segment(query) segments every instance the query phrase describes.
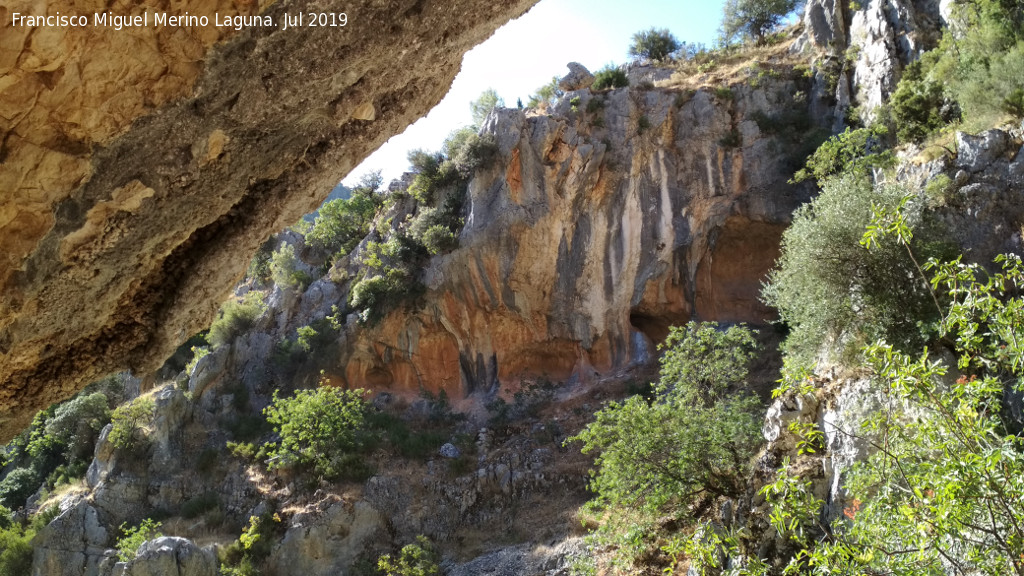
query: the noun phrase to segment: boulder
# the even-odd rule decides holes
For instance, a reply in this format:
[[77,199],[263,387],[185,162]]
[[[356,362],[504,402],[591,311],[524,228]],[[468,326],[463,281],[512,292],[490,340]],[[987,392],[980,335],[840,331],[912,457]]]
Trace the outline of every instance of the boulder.
[[595,78],[586,67],[576,62],[570,62],[567,66],[569,69],[569,73],[558,81],[558,88],[566,92],[580,90],[590,88],[593,83]]
[[128,562],[119,562],[114,567],[112,576],[217,576],[219,567],[218,559],[211,548],[201,548],[190,540],[178,537],[161,537],[143,543],[139,548],[134,558]]
[[32,576],[95,576],[99,573],[100,565],[107,557],[107,548],[110,543],[107,530],[101,525],[97,510],[86,499],[73,499],[63,504],[63,511],[41,531],[34,542]]
[[439,450],[440,455],[446,458],[459,458],[461,454],[460,450],[456,446],[451,443],[445,443]]

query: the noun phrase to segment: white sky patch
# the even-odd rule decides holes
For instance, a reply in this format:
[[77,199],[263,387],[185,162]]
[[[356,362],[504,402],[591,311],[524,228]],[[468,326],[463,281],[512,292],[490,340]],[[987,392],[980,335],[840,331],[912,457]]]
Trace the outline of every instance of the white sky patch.
[[466,54],[461,71],[447,96],[429,114],[412,125],[403,133],[393,137],[355,169],[344,181],[345,185],[354,186],[363,174],[381,169],[386,183],[408,169],[407,152],[417,148],[438,150],[447,135],[454,130],[471,123],[469,104],[488,88],[494,88],[509,107],[514,107],[518,97],[526,103],[533,92],[553,77],[566,75],[568,62],[578,61],[594,73],[607,64],[627,62],[627,50],[633,33],[650,27],[667,28],[681,41],[711,43],[719,24],[722,0],[701,1],[661,0],[543,0],[525,15],[505,25],[488,40]]

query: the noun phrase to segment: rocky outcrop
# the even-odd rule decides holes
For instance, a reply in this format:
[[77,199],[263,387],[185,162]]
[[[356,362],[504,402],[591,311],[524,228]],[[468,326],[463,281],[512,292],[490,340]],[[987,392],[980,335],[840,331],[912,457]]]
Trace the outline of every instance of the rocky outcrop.
[[274,574],[301,574],[311,576],[328,576],[348,574],[352,564],[372,547],[381,545],[385,540],[386,527],[380,513],[364,501],[351,502],[335,502],[318,511],[307,511],[293,516],[283,540],[273,551],[268,563]]
[[803,34],[794,45],[796,50],[816,52],[819,88],[835,99],[837,106],[837,129],[841,129],[844,109],[854,105],[859,106],[862,112],[868,114],[884,103],[894,91],[906,65],[916,60],[923,52],[936,46],[940,37],[943,23],[939,0],[867,0],[849,3],[838,0],[811,0],[805,5]]
[[586,67],[576,62],[570,62],[567,66],[569,69],[569,74],[560,79],[558,85],[559,89],[566,91],[580,90],[590,88],[594,82],[595,78]]
[[495,136],[499,150],[491,167],[478,171],[470,183],[468,212],[458,251],[433,259],[424,276],[428,291],[418,312],[396,311],[371,328],[350,319],[341,341],[336,373],[348,385],[409,392],[444,389],[453,399],[532,377],[579,381],[650,360],[671,325],[694,319],[765,324],[774,315],[759,299],[759,285],[777,257],[781,233],[809,191],[786,184],[790,168],[774,137],[762,133],[756,120],[793,106],[794,81],[780,80],[754,88],[739,84],[724,92],[621,89],[606,93],[570,92],[545,116],[510,109],[494,112],[483,129]]
[[570,538],[553,545],[524,545],[505,548],[483,555],[465,563],[448,565],[444,567],[448,576],[475,576],[481,574],[492,576],[569,576],[574,573],[573,562],[592,557],[592,553],[587,547],[582,538]]
[[117,562],[108,574],[112,576],[216,576],[219,572],[219,563],[213,550],[209,548],[201,548],[188,539],[176,537],[160,537],[143,543],[139,548],[134,558],[127,562]]
[[110,556],[107,549],[111,542],[107,529],[102,526],[98,512],[87,500],[79,498],[65,503],[62,507],[63,511],[40,532],[33,546],[32,576],[95,576],[100,572],[100,567]]
[[[314,209],[340,179],[374,149],[428,111],[447,91],[465,53],[508,19],[524,13],[536,0],[457,0],[443,4],[409,0],[338,2],[283,0],[271,3],[182,1],[174,9],[196,15],[262,14],[275,25],[242,29],[153,27],[116,31],[101,27],[31,28],[11,25],[13,12],[31,14],[38,3],[18,0],[0,7],[0,189],[0,422],[0,441],[15,435],[36,410],[71,395],[83,384],[117,368],[130,367],[140,374],[155,369],[184,339],[209,324],[219,303],[241,276],[250,257],[266,237]],[[284,14],[346,11],[348,26],[282,30]],[[112,15],[162,11],[163,2],[110,3]],[[49,11],[77,15],[76,3],[60,1],[46,4]]]

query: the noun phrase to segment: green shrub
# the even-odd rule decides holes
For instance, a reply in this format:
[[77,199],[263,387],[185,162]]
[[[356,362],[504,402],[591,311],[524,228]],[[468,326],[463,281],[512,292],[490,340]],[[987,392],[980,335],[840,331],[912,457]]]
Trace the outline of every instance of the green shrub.
[[100,431],[112,419],[106,395],[100,392],[90,394],[79,394],[57,407],[52,417],[46,421],[46,433],[56,436],[60,442],[67,445],[66,454],[72,459],[85,459],[91,457],[93,447]]
[[272,255],[270,265],[271,277],[274,284],[284,289],[292,288],[301,291],[313,280],[310,274],[301,268],[301,262],[296,255],[295,246],[284,242]]
[[921,68],[921,62],[917,61],[908,66],[889,102],[892,119],[897,129],[897,136],[900,142],[920,142],[946,124],[948,120],[943,117],[942,109],[945,102],[942,85],[924,77]]
[[[895,186],[874,187],[864,176],[845,173],[826,181],[820,195],[795,213],[792,226],[783,234],[781,255],[764,291],[765,301],[779,309],[780,316],[791,328],[784,347],[790,355],[810,363],[825,342],[844,351],[846,361],[857,362],[852,356],[866,343],[882,337],[902,347],[919,345],[922,341],[922,331],[937,312],[926,288],[915,275],[915,266],[905,247],[889,244],[877,250],[867,251],[859,243],[871,220],[874,208],[893,209],[904,199],[904,190]],[[918,209],[912,213],[911,226],[917,233],[912,246],[920,254],[933,255],[941,253],[943,246],[933,240],[943,236],[925,224],[923,214]]]
[[262,244],[252,259],[247,270],[246,277],[254,279],[258,284],[263,284],[271,280],[271,271],[270,266],[274,243],[274,239],[269,239]]
[[430,254],[434,255],[446,253],[451,251],[458,247],[458,237],[447,227],[439,224],[430,227],[423,233],[422,242]]
[[9,525],[0,529],[0,576],[25,576],[31,573],[33,554],[32,540],[35,534],[33,530],[22,530],[20,526],[14,525]]
[[379,173],[372,173],[363,177],[359,186],[354,189],[348,199],[336,199],[325,203],[319,210],[316,218],[306,238],[312,245],[324,250],[336,258],[350,253],[361,241],[369,231],[370,226],[379,208],[383,205],[384,197],[377,191],[382,181]]
[[211,351],[210,347],[206,346],[193,346],[191,349],[192,357],[185,367],[185,373],[191,375],[199,361],[204,357],[208,355]]
[[861,176],[868,176],[874,168],[891,168],[895,163],[895,157],[891,150],[885,148],[884,141],[888,131],[882,124],[870,127],[853,130],[848,128],[842,133],[831,138],[821,145],[807,161],[806,166],[794,175],[792,182],[801,182],[813,177],[820,185],[828,178],[844,172]]
[[953,85],[966,114],[976,118],[983,118],[994,124],[1004,115],[1009,115],[1019,119],[1024,117],[1024,42],[1020,42],[1003,52],[996,52],[990,55],[987,66],[976,65],[967,73],[962,81]]
[[687,516],[690,505],[705,494],[736,497],[744,491],[749,462],[761,443],[761,423],[760,402],[751,393],[742,391],[756,346],[750,331],[738,325],[722,331],[715,323],[691,323],[684,327],[673,327],[661,349],[665,351],[661,364],[661,376],[656,388],[656,400],[650,404],[642,396],[633,396],[621,403],[612,402],[596,414],[596,420],[570,441],[582,441],[584,452],[597,451],[596,464],[598,468],[591,481],[591,489],[598,495],[594,503],[599,508],[627,508],[657,515],[667,513]]
[[415,543],[409,544],[402,548],[397,558],[393,558],[390,554],[382,555],[378,561],[378,570],[389,576],[440,576],[441,570],[439,566],[440,556],[426,537],[422,535],[418,535]]
[[27,499],[38,490],[43,480],[41,476],[35,469],[27,468],[13,468],[0,483],[0,505],[12,509],[17,509],[23,507]]
[[945,206],[951,201],[956,190],[956,186],[950,177],[945,174],[938,174],[927,182],[924,188],[925,194],[930,206]]
[[152,419],[155,407],[155,401],[151,398],[138,398],[121,406],[114,410],[112,416],[112,427],[107,439],[117,448],[128,451],[140,449],[147,440],[144,429]]
[[298,390],[293,397],[283,398],[275,394],[272,404],[264,410],[267,419],[281,439],[271,448],[269,467],[273,469],[295,465],[308,469],[325,478],[360,478],[368,471],[360,453],[367,440],[365,421],[367,408],[363,390],[344,390],[327,386],[322,386],[313,390]]
[[[862,423],[861,428],[842,430],[846,435],[885,439],[883,444],[844,473],[844,492],[848,505],[831,525],[823,525],[821,512],[825,502],[814,494],[811,481],[797,476],[787,462],[774,481],[763,488],[774,529],[796,552],[788,564],[787,574],[945,574],[950,572],[991,576],[1024,573],[1024,514],[1019,495],[1024,492],[1024,441],[998,407],[1007,393],[1024,393],[1019,378],[1024,339],[1020,317],[1024,304],[1016,287],[1024,283],[1024,266],[1018,256],[998,257],[1004,271],[995,275],[957,260],[941,264],[933,260],[926,267],[932,287],[947,297],[939,329],[944,341],[953,346],[960,376],[953,382],[953,367],[926,349],[906,354],[881,341],[865,348],[873,374],[872,384],[883,400],[876,414]],[[768,566],[754,557],[743,558],[741,537],[730,535],[718,542],[720,548],[693,567],[699,571],[720,568],[719,551],[735,562],[758,566],[751,574],[768,574]],[[880,235],[882,243],[907,243],[906,231],[895,227]],[[899,217],[879,211],[877,219],[899,222]]]
[[257,319],[267,310],[261,293],[253,291],[246,294],[241,301],[229,300],[222,305],[217,317],[211,326],[208,338],[212,346],[217,347],[233,343],[237,338],[251,330]]
[[596,91],[628,87],[630,83],[625,72],[616,66],[608,65],[595,73],[595,79],[591,88]]
[[146,542],[164,536],[160,531],[161,523],[152,520],[147,518],[138,526],[130,527],[127,523],[123,523],[120,527],[122,533],[122,537],[118,539],[116,547],[118,551],[118,557],[123,562],[128,562],[134,559],[141,545]]
[[475,170],[486,167],[491,164],[497,151],[497,142],[492,134],[479,135],[474,133],[468,136],[457,149],[453,150],[454,154],[451,158],[460,175],[467,180]]
[[662,61],[669,58],[683,46],[667,29],[650,28],[646,30],[635,33],[632,38],[632,42],[628,50],[629,56],[637,60],[644,59],[654,61]]
[[353,308],[360,310],[361,319],[365,322],[372,324],[382,319],[387,312],[419,296],[424,289],[422,284],[400,269],[390,269],[383,275],[376,275],[360,280],[353,288],[350,295],[350,303]]

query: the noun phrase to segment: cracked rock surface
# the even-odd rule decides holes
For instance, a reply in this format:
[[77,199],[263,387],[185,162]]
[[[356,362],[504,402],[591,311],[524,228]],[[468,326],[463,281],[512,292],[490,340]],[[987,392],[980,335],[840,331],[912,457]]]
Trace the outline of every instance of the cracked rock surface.
[[[73,394],[84,384],[115,369],[152,370],[190,335],[206,326],[264,238],[315,208],[337,182],[371,152],[431,109],[447,93],[465,52],[488,37],[502,23],[525,12],[536,0],[451,0],[440,4],[416,0],[281,0],[276,2],[183,0],[174,9],[195,14],[262,14],[272,17],[275,27],[225,28],[140,28],[115,34],[101,28],[12,28],[12,12],[33,13],[36,2],[16,0],[0,8],[0,223],[0,442],[14,436],[38,409]],[[50,11],[132,14],[165,10],[157,0],[95,4],[57,0],[48,4]],[[348,26],[281,30],[284,14],[346,11]]]

